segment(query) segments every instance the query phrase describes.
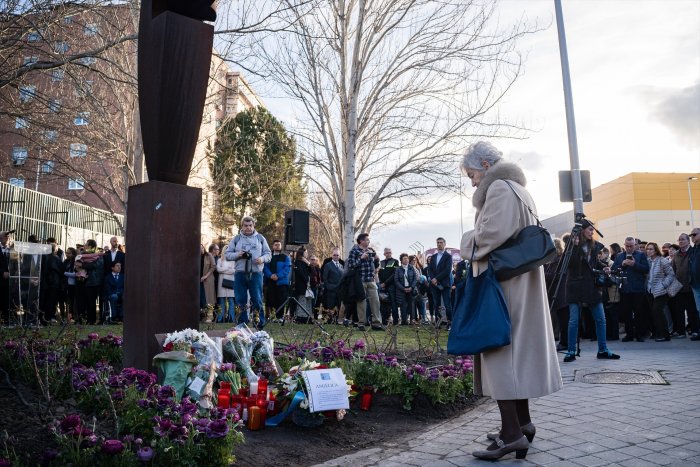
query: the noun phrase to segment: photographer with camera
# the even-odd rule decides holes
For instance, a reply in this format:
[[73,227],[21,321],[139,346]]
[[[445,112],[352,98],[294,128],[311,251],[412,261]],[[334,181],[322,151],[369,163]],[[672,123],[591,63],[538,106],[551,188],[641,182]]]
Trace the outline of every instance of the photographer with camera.
[[594,227],[592,223],[584,218],[581,222],[581,232],[569,240],[574,243],[567,271],[566,284],[566,296],[569,307],[568,340],[568,350],[563,362],[569,362],[576,361],[579,321],[582,306],[586,305],[591,311],[595,322],[598,345],[597,359],[620,359],[619,355],[613,353],[607,348],[606,335],[606,324],[602,300],[602,295],[597,282],[598,277],[594,271],[604,268],[608,274],[610,270],[606,264],[599,261],[598,254],[603,249],[603,245],[593,239]]
[[239,323],[248,323],[249,319],[247,309],[248,294],[250,294],[251,305],[253,313],[259,312],[259,327],[262,328],[265,324],[265,317],[262,302],[263,264],[271,261],[271,251],[264,236],[255,230],[255,220],[249,216],[242,218],[240,233],[234,237],[227,248],[225,256],[226,260],[236,262],[234,278],[234,292],[236,305],[240,310]]
[[636,243],[634,238],[630,236],[624,240],[624,251],[617,255],[614,261],[613,270],[621,268],[627,280],[620,286],[622,315],[625,322],[625,330],[626,334],[622,341],[627,342],[635,340],[642,343],[649,334],[648,313],[648,306],[646,302],[646,275],[649,271],[649,265],[645,253],[636,250]]

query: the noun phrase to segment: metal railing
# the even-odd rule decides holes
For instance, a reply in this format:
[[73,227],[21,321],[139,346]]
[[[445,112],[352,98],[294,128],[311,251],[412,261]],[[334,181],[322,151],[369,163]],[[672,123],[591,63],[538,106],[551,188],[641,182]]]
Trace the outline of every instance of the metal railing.
[[15,230],[14,239],[27,242],[29,235],[34,234],[42,241],[50,237],[55,238],[59,246],[64,249],[91,238],[96,240],[99,246],[104,246],[112,236],[116,236],[123,244],[123,238],[117,221],[124,223],[124,215],[113,215],[109,212],[47,194],[16,186],[0,181],[0,231],[8,231]]

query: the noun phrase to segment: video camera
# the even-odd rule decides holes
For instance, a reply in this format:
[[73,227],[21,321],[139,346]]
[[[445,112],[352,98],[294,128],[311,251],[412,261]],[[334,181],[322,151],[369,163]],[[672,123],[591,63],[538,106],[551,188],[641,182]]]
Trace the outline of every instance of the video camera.
[[595,286],[608,287],[615,285],[619,286],[627,283],[627,276],[625,271],[621,268],[615,268],[611,269],[609,274],[602,270],[597,269],[593,269],[594,277]]

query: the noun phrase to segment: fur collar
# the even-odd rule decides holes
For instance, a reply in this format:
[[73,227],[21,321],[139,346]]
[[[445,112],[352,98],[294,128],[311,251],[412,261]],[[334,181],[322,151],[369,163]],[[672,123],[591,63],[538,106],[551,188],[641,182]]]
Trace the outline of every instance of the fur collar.
[[489,168],[485,173],[479,185],[475,191],[472,198],[472,205],[480,211],[485,202],[488,189],[492,183],[498,180],[510,180],[522,186],[526,186],[526,178],[524,173],[521,168],[513,163],[500,161]]

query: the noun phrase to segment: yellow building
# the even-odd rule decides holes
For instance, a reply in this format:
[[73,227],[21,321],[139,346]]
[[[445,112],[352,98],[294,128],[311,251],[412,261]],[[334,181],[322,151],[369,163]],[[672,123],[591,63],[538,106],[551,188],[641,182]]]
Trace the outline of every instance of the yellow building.
[[[647,173],[633,172],[594,188],[591,203],[584,203],[584,212],[589,219],[595,222],[597,227],[605,237],[598,240],[607,245],[615,242],[622,244],[625,237],[629,236],[662,244],[666,242],[677,243],[679,233],[689,233],[694,226],[700,226],[700,173]],[[573,225],[573,212],[569,211],[542,221],[553,235],[560,237],[565,233],[570,231]],[[691,217],[691,201],[693,209]]]

